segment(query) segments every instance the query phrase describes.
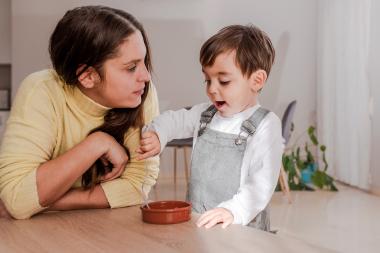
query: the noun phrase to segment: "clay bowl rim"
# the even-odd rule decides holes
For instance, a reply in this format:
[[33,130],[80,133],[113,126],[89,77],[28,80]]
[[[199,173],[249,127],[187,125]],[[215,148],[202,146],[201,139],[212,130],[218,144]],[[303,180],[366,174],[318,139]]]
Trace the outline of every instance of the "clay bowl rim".
[[144,212],[161,212],[170,213],[184,211],[191,209],[191,203],[185,201],[173,200],[164,200],[160,201],[155,201],[148,203],[149,205],[167,202],[178,203],[186,204],[186,206],[180,207],[176,207],[168,209],[167,209],[151,208],[153,207],[148,208],[146,205],[140,206],[140,209]]

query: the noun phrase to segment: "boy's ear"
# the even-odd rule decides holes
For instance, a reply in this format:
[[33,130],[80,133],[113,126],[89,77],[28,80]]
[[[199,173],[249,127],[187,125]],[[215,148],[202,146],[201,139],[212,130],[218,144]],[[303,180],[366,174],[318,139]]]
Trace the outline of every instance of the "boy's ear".
[[76,70],[77,74],[81,73],[80,74],[78,77],[78,80],[81,85],[85,88],[91,88],[95,87],[95,85],[99,83],[101,79],[98,73],[93,67],[88,67],[84,72],[83,69],[87,66],[82,65]]
[[263,87],[267,79],[267,74],[265,70],[260,69],[252,73],[250,78],[251,84],[251,88],[252,88],[254,92],[259,92]]

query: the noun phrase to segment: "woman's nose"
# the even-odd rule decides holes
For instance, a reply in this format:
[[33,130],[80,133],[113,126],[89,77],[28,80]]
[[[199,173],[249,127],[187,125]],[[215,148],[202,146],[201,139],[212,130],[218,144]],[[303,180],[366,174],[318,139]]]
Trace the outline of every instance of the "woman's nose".
[[138,81],[145,82],[146,82],[150,81],[151,77],[150,73],[147,69],[145,65],[146,64],[144,64],[140,72],[138,77]]

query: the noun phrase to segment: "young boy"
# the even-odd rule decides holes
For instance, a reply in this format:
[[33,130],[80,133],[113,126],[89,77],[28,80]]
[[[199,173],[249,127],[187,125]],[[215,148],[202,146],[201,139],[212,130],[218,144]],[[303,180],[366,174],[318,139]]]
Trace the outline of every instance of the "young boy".
[[168,111],[157,117],[142,135],[141,146],[138,151],[141,159],[155,155],[162,151],[169,140],[176,139],[194,137],[194,141],[192,154],[191,177],[188,190],[188,199],[192,204],[193,210],[202,214],[196,225],[209,228],[220,222],[224,228],[232,223],[252,226],[269,232],[269,215],[266,208],[274,191],[278,178],[281,163],[283,148],[283,139],[281,135],[281,122],[275,114],[261,107],[258,103],[258,96],[270,72],[274,59],[275,53],[271,41],[265,33],[255,26],[232,25],[224,28],[205,42],[200,51],[200,60],[205,78],[206,91],[211,103],[206,103],[193,106],[190,110]]

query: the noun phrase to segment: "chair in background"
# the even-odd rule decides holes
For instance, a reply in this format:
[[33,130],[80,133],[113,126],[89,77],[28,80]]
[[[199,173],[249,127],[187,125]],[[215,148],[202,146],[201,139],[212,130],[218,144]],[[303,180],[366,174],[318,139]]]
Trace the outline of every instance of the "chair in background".
[[[293,124],[293,118],[296,106],[296,100],[293,100],[287,107],[282,118],[282,135],[285,141],[285,147],[287,145],[291,135]],[[279,180],[280,185],[281,189],[288,198],[288,202],[292,204],[292,200],[289,188],[287,176],[282,164],[281,165]]]
[[[187,154],[186,148],[192,148],[193,142],[193,138],[191,137],[192,138],[180,139],[174,139],[171,141],[167,143],[166,147],[172,147],[174,150],[173,174],[174,183],[176,186],[177,174],[177,154],[179,149],[183,149],[184,155],[184,162],[185,168],[184,168],[186,183],[188,183],[189,177],[189,170]],[[190,110],[192,106],[187,106],[189,107],[185,107],[185,109]]]
[[185,139],[175,139],[167,143],[167,147],[172,147],[174,150],[174,154],[173,173],[174,183],[176,186],[177,174],[177,157],[178,149],[183,149],[184,155],[184,162],[185,168],[184,168],[186,183],[188,183],[189,177],[189,169],[188,164],[187,153],[186,149],[190,147],[191,148],[193,144],[193,138],[187,138]]

